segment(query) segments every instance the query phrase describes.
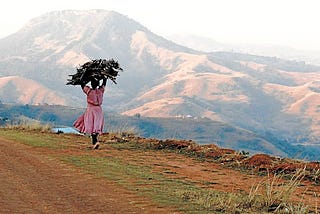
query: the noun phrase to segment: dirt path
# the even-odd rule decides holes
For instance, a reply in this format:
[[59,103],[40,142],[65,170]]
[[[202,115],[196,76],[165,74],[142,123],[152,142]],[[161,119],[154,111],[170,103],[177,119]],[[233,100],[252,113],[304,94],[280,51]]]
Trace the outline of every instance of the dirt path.
[[74,168],[52,159],[36,150],[30,147],[16,142],[10,141],[0,138],[0,213],[174,213],[174,211],[155,206],[147,199],[126,190],[111,181],[104,179],[100,179],[85,173],[81,172]]

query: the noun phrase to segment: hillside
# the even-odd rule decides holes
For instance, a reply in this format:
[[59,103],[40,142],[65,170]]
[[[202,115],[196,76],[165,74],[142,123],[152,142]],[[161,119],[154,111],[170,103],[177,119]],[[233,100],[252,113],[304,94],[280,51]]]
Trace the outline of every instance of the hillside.
[[[0,161],[2,171],[0,193],[1,212],[25,212],[29,211],[50,212],[103,212],[107,210],[111,212],[140,213],[224,213],[257,213],[284,212],[290,209],[294,214],[303,210],[307,213],[317,213],[317,201],[319,201],[319,163],[313,162],[303,162],[290,159],[280,159],[265,155],[257,155],[249,157],[229,149],[220,148],[214,145],[206,146],[199,146],[189,141],[146,139],[126,133],[114,134],[110,133],[101,136],[101,149],[92,151],[89,138],[79,135],[60,135],[31,129],[23,130],[1,129],[0,138],[1,152]],[[277,175],[271,174],[277,171]]]
[[[40,102],[52,104],[62,104],[74,107],[85,107],[84,95],[79,87],[65,86],[69,74],[75,73],[75,67],[91,58],[116,58],[124,70],[119,78],[117,86],[109,83],[105,98],[104,109],[130,116],[139,115],[146,117],[183,117],[208,118],[250,131],[266,139],[270,139],[276,148],[279,141],[292,146],[303,146],[308,149],[314,146],[319,148],[320,136],[319,119],[319,95],[318,84],[320,67],[300,62],[276,58],[229,52],[214,52],[210,53],[197,51],[178,45],[155,34],[137,22],[117,12],[101,10],[90,10],[86,11],[56,11],[45,14],[32,20],[18,32],[0,40],[0,78],[23,77],[26,83],[32,81],[47,91],[45,95],[41,95],[37,91],[30,91],[29,97],[38,97],[34,99],[19,99],[25,95],[15,84],[3,84],[1,90],[9,91],[10,95],[0,94],[1,103],[11,102],[33,104]],[[51,92],[53,97],[49,101],[44,97]]]
[[28,104],[32,103],[37,104],[47,104],[66,105],[67,101],[64,99],[62,97],[58,92],[48,88],[46,86],[42,85],[35,81],[21,77],[17,76],[7,76],[5,77],[0,77],[0,89],[1,87],[0,95],[1,99],[8,103],[13,103]]

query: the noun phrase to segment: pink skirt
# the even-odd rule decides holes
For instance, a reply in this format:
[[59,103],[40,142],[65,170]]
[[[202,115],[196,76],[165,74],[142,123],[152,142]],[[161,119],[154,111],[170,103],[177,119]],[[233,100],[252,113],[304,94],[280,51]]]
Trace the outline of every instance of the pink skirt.
[[85,112],[75,121],[73,125],[79,132],[89,134],[97,133],[98,134],[102,134],[103,132],[104,121],[104,117],[101,106],[88,106]]

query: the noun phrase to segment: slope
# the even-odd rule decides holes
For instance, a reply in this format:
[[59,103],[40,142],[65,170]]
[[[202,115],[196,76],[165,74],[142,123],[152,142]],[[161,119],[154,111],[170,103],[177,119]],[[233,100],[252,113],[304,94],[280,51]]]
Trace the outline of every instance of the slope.
[[7,103],[14,103],[18,102],[22,104],[27,104],[31,103],[40,104],[53,104],[64,105],[67,103],[65,99],[63,99],[61,95],[55,91],[52,90],[32,80],[17,76],[7,76],[5,77],[0,77],[0,89],[1,87],[0,95],[1,99]]

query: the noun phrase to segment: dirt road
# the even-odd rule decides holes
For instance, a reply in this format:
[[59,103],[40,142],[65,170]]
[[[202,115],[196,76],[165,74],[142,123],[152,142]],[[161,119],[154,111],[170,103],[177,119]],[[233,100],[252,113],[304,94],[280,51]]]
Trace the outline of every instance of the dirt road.
[[35,150],[31,147],[15,142],[0,138],[0,213],[174,213],[174,211],[155,206],[146,198],[137,195],[108,180],[97,178],[93,176],[79,171],[75,168],[64,164],[45,154],[42,154],[40,150]]

